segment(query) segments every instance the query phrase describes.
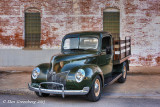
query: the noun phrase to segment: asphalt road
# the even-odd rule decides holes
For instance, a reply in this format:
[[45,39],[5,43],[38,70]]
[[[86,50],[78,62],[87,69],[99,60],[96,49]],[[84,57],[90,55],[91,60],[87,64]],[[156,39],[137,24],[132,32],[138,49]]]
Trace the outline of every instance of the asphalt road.
[[139,69],[134,68],[133,72],[132,72],[128,75],[127,80],[124,84],[121,84],[116,82],[113,84],[109,86],[104,88],[102,94],[100,101],[96,102],[90,102],[83,96],[68,96],[64,99],[60,96],[52,96],[45,98],[40,98],[35,95],[32,91],[28,90],[28,88],[27,84],[30,83],[30,73],[12,73],[8,72],[4,73],[0,72],[0,107],[53,107],[104,107],[160,107],[160,77],[159,68],[156,68],[157,71],[154,73],[150,73],[156,70],[154,69],[145,69],[138,71]]
[[49,106],[54,107],[160,107],[160,99],[148,98],[132,98],[114,97],[110,97],[103,95],[99,102],[91,102],[87,100],[86,99],[85,97],[81,96],[68,96],[64,99],[60,96],[53,96],[42,98],[35,95],[7,95],[1,94],[0,97],[0,107],[51,107]]

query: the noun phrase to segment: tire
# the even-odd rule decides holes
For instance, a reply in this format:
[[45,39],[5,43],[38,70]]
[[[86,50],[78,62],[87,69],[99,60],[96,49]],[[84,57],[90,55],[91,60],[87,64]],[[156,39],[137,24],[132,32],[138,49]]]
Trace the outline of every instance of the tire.
[[126,81],[127,75],[127,67],[126,62],[123,62],[122,73],[122,75],[118,80],[119,83],[124,83]]
[[101,97],[102,87],[102,81],[100,77],[100,76],[97,75],[94,80],[91,88],[88,94],[87,95],[88,100],[94,102],[98,101]]
[[51,94],[41,93],[41,94],[40,96],[39,92],[35,92],[35,94],[39,97],[47,97]]

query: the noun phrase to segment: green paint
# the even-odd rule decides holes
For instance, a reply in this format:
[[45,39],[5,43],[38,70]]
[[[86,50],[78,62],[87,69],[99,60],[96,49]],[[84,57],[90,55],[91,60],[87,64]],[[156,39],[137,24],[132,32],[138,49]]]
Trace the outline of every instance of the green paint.
[[[51,63],[41,64],[36,67],[39,67],[41,71],[41,72],[37,79],[35,80],[32,79],[32,85],[35,86],[33,85],[37,86],[37,84],[35,83],[46,82],[47,80],[47,78],[48,72],[52,70],[52,62],[54,62],[54,66],[56,64],[58,64],[63,61],[64,65],[62,68],[57,70],[57,73],[65,72],[66,71],[70,71],[67,77],[66,83],[66,87],[64,87],[68,90],[82,90],[84,86],[85,87],[91,87],[92,83],[93,85],[93,80],[98,74],[102,78],[103,84],[104,86],[104,77],[106,77],[110,76],[112,72],[115,72],[120,71],[121,66],[113,66],[113,55],[111,51],[111,54],[106,54],[106,52],[101,49],[102,45],[102,38],[105,36],[111,37],[111,35],[105,32],[83,32],[75,33],[68,34],[64,37],[62,41],[62,45],[61,54],[54,56],[51,59]],[[63,47],[65,39],[75,37],[83,37],[81,36],[86,37],[84,36],[90,37],[94,37],[98,38],[99,42],[98,43],[98,48],[95,50],[64,50]],[[78,70],[79,69],[83,69],[85,72],[85,78],[79,83],[77,83],[75,79],[75,75]],[[111,46],[112,51],[113,50],[113,46]],[[112,68],[115,67],[114,69]]]

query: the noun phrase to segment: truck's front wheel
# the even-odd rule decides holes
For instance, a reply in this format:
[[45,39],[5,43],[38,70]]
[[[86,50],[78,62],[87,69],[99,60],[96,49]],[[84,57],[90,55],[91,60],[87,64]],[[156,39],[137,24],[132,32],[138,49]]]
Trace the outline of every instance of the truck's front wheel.
[[94,102],[99,100],[101,96],[102,88],[102,82],[100,76],[96,76],[96,78],[95,78],[89,93],[87,94],[88,100],[93,101]]
[[127,67],[126,62],[123,62],[122,73],[122,75],[118,80],[119,83],[124,83],[126,81],[127,75]]

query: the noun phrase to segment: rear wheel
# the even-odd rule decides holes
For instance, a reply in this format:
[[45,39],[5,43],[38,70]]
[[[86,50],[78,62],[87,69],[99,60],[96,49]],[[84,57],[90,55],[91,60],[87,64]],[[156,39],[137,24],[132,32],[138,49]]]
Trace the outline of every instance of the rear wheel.
[[87,94],[88,100],[93,101],[94,102],[99,100],[101,96],[102,86],[102,82],[100,76],[96,76],[96,78],[95,78],[89,93]]
[[51,94],[41,93],[41,94],[40,96],[39,92],[35,92],[36,95],[40,97],[47,97]]
[[126,81],[127,75],[127,67],[126,62],[123,62],[122,73],[122,75],[118,80],[119,83],[124,83]]

